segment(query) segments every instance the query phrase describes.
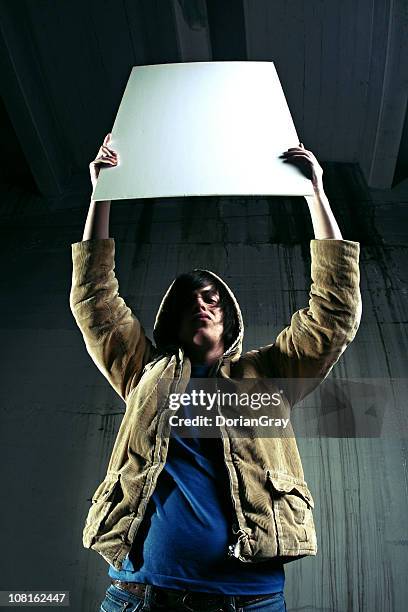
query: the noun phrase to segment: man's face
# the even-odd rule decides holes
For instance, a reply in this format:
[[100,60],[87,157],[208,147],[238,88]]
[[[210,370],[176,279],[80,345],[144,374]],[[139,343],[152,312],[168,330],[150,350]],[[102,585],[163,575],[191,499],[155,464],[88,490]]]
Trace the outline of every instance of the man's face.
[[213,285],[209,284],[192,292],[189,300],[187,300],[181,316],[179,335],[179,339],[185,347],[196,347],[214,349],[222,344],[222,338],[224,329],[223,324],[223,313],[220,303],[220,298],[218,292]]

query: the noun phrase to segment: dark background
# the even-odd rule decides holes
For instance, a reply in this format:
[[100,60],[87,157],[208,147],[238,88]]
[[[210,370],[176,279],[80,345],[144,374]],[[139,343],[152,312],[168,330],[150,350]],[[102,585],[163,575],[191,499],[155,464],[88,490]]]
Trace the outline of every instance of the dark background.
[[[1,89],[0,201],[2,274],[2,365],[1,440],[3,476],[1,589],[62,589],[71,591],[71,610],[96,611],[108,584],[107,565],[97,554],[82,547],[82,529],[92,493],[103,477],[125,406],[91,362],[68,306],[71,275],[71,243],[81,240],[91,189],[88,168],[106,133],[110,131],[132,66],[187,61],[253,60],[274,61],[301,141],[314,152],[324,168],[325,189],[345,239],[360,241],[363,315],[358,335],[330,377],[398,380],[393,416],[401,425],[401,435],[372,438],[301,438],[299,442],[307,481],[314,495],[319,554],[287,566],[286,598],[289,610],[356,611],[400,611],[407,600],[407,426],[405,385],[407,354],[407,243],[408,233],[407,0],[343,0],[334,2],[315,0],[146,0],[100,1],[4,0],[0,2]],[[151,336],[155,313],[166,287],[177,274],[192,267],[206,267],[221,275],[232,287],[241,304],[246,327],[245,350],[272,342],[296,308],[307,305],[310,282],[310,240],[314,234],[304,198],[227,198],[223,197],[122,201],[112,203],[111,236],[115,238],[117,271],[122,294]]]

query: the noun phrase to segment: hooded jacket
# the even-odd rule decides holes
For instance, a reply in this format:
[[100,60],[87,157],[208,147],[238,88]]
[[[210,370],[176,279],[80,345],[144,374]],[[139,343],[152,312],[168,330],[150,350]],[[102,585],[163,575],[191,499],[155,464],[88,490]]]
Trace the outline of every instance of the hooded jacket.
[[[190,379],[191,363],[181,347],[160,346],[160,333],[154,334],[157,346],[148,339],[140,323],[120,296],[115,275],[115,244],[113,238],[82,241],[72,244],[73,270],[70,304],[71,310],[83,336],[87,350],[99,369],[126,403],[126,409],[110,457],[105,477],[94,492],[83,530],[83,545],[96,551],[110,564],[119,570],[132,545],[161,471],[165,465],[170,435],[168,400],[170,393],[184,393]],[[282,400],[287,412],[329,374],[333,366],[357,332],[361,316],[361,298],[359,286],[359,243],[345,240],[311,240],[311,284],[309,306],[294,313],[288,326],[283,329],[272,344],[242,354],[244,327],[238,302],[230,288],[214,273],[207,271],[223,283],[235,307],[239,330],[235,340],[211,369],[210,376],[230,381],[279,379],[278,390],[284,380],[290,380]],[[231,528],[236,539],[227,552],[243,562],[253,563],[276,559],[286,562],[318,552],[313,517],[314,501],[305,479],[298,449],[292,428],[284,437],[240,437],[226,424],[222,429],[222,444],[235,520]],[[171,285],[161,301],[155,322],[155,331],[164,314]]]

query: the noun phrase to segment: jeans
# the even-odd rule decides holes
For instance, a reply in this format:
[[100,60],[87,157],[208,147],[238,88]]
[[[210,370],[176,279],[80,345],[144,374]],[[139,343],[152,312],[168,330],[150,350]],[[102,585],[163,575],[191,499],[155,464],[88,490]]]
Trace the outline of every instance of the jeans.
[[154,603],[155,595],[155,586],[147,586],[144,599],[124,590],[119,588],[114,585],[110,585],[106,591],[105,598],[101,604],[100,612],[190,612],[194,611],[201,612],[284,612],[287,610],[283,592],[279,592],[268,598],[258,602],[241,607],[236,604],[234,596],[225,595],[224,598],[225,603],[218,607],[208,607],[192,608],[181,603],[174,607],[170,607],[166,604],[166,609],[162,606]]

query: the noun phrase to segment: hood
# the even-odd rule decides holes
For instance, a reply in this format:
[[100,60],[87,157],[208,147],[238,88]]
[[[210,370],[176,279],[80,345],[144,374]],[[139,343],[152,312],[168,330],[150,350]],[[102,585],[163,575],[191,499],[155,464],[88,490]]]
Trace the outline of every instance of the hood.
[[[244,327],[242,315],[238,302],[234,294],[228,285],[217,275],[213,272],[206,269],[196,268],[194,271],[204,272],[218,280],[225,288],[232,302],[237,317],[238,325],[238,332],[235,339],[230,346],[225,348],[222,358],[227,358],[233,361],[238,360],[241,354],[244,331]],[[176,279],[174,279],[165,293],[159,306],[155,320],[153,334],[158,349],[174,350],[180,348],[177,346],[168,346],[164,347],[160,341],[160,337],[157,332],[159,323],[163,321],[165,306],[171,290]]]

